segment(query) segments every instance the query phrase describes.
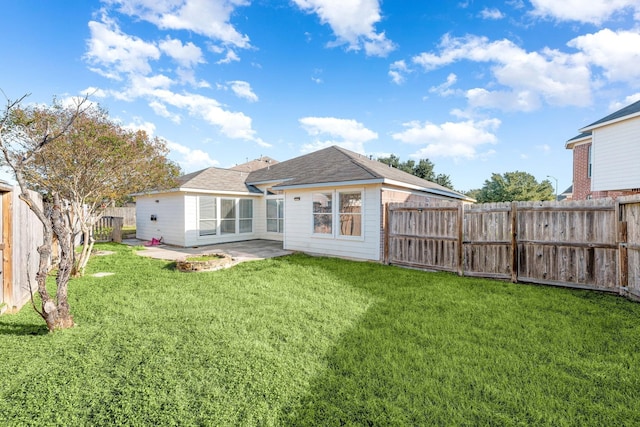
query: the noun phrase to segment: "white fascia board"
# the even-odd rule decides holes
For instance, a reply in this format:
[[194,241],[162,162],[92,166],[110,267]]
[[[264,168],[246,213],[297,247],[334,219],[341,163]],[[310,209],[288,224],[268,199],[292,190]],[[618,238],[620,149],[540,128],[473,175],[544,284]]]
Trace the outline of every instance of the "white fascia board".
[[448,198],[454,198],[460,200],[472,201],[475,202],[475,199],[470,198],[464,195],[460,195],[452,190],[450,192],[448,191],[437,189],[419,186],[399,181],[385,179],[384,182],[386,184],[412,189],[437,195],[444,196]]
[[187,193],[211,194],[229,195],[242,196],[247,196],[262,197],[263,195],[262,193],[244,192],[231,191],[215,190],[208,190],[189,188],[180,188],[179,191]]
[[640,112],[636,112],[636,113],[620,117],[617,118],[606,122],[599,123],[580,129],[579,128],[579,132],[586,132],[591,131],[598,128],[606,126],[623,121],[635,118],[640,117]]
[[575,146],[585,144],[583,143],[588,143],[592,141],[592,136],[591,134],[581,138],[569,140],[565,145],[566,150],[567,149],[573,149]]
[[303,189],[310,188],[335,187],[357,186],[369,184],[379,184],[383,183],[383,179],[378,178],[376,179],[365,180],[343,181],[337,182],[315,183],[308,184],[288,185],[280,185],[273,187],[274,189],[283,190]]
[[163,190],[155,190],[144,192],[138,193],[134,193],[130,194],[131,197],[148,196],[156,195],[161,194],[167,194],[172,193],[179,192],[182,190],[179,188],[171,188],[173,189]]

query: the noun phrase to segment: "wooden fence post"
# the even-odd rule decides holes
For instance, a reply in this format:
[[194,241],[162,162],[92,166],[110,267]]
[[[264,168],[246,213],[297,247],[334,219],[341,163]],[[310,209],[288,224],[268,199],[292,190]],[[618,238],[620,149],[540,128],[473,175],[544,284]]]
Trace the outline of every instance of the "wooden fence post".
[[112,241],[117,243],[121,243],[122,242],[122,238],[123,218],[121,217],[112,217]]
[[390,231],[389,229],[390,221],[389,217],[390,213],[389,201],[385,205],[384,211],[385,215],[384,220],[384,227],[383,250],[383,255],[384,263],[388,265],[389,263],[389,235]]
[[460,277],[464,275],[463,267],[464,259],[463,245],[464,229],[464,207],[462,202],[458,202],[457,227],[457,272]]
[[514,284],[518,282],[518,244],[517,227],[518,223],[517,212],[518,214],[517,206],[517,202],[512,202],[511,205],[511,280]]
[[617,200],[615,206],[616,212],[615,210],[617,228],[616,233],[617,234],[616,239],[618,243],[618,284],[620,294],[625,294],[628,287],[628,251],[627,244],[628,240],[627,225],[626,219],[624,213],[623,214],[624,205]]

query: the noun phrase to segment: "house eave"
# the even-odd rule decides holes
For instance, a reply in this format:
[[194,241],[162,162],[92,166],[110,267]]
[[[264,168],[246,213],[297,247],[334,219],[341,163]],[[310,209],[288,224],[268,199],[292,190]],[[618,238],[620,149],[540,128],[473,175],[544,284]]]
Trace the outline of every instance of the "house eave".
[[592,139],[592,135],[588,135],[581,138],[573,139],[570,140],[565,143],[565,148],[568,149],[573,149],[575,146],[590,142]]
[[162,194],[179,193],[188,193],[211,194],[231,195],[236,196],[246,196],[259,197],[263,195],[263,193],[251,192],[228,191],[222,190],[208,190],[204,189],[192,188],[181,187],[165,190],[156,190],[148,192],[131,194],[132,197],[146,196],[150,196]]
[[591,125],[589,125],[583,128],[579,129],[579,132],[588,132],[593,130],[599,128],[606,126],[635,118],[640,117],[640,111],[635,113],[631,114],[613,119],[605,122],[597,123],[597,122]]

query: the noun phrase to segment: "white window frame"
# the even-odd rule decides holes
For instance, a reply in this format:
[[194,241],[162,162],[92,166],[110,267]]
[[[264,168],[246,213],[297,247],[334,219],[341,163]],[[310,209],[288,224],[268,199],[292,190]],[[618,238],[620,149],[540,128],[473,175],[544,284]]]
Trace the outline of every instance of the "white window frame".
[[[245,198],[238,198],[237,201],[237,207],[236,211],[237,215],[237,234],[246,234],[253,233],[254,227],[254,206],[253,199]],[[251,207],[251,217],[242,217],[241,214],[242,211],[240,207],[243,201],[249,202]],[[241,226],[240,226],[243,221],[250,221],[250,231],[241,231]]]
[[[364,222],[365,206],[365,190],[362,188],[352,188],[348,189],[344,189],[328,191],[317,191],[312,193],[311,202],[312,203],[311,210],[312,219],[311,224],[311,235],[315,238],[322,238],[338,240],[348,240],[363,241],[365,238],[365,226]],[[340,209],[340,194],[352,194],[359,193],[360,195],[360,224],[360,235],[356,236],[341,234]],[[314,197],[319,194],[331,196],[331,233],[320,233],[316,232],[315,221],[317,215],[329,215],[329,213],[318,213],[314,212]]]
[[[250,198],[238,198],[206,195],[202,194],[197,196],[196,208],[197,214],[196,222],[197,224],[197,240],[211,240],[211,238],[219,238],[223,236],[243,234],[250,234],[254,233],[255,221],[255,208],[254,199]],[[201,209],[202,198],[208,198],[213,199],[215,206],[215,213],[214,217],[203,219]],[[223,201],[233,201],[234,218],[222,218],[222,205]],[[242,200],[248,200],[251,204],[251,218],[241,217],[240,206]],[[201,221],[215,221],[215,227],[210,234],[202,234],[201,227]],[[233,232],[228,231],[223,233],[222,229],[223,221],[234,222]],[[251,221],[251,230],[240,232],[240,221]]]
[[[266,210],[265,214],[266,220],[266,229],[268,233],[284,234],[284,197],[272,197],[266,199]],[[276,217],[269,217],[269,202],[275,202],[276,212]],[[276,231],[269,231],[269,221],[276,221]]]
[[[198,228],[198,239],[207,239],[219,235],[219,210],[218,197],[212,196],[201,195],[197,197],[197,210],[198,216],[197,220]],[[212,199],[214,204],[214,208],[213,217],[202,217],[201,204],[203,198]],[[213,231],[206,234],[202,234],[201,221],[214,221],[214,228],[210,230]]]

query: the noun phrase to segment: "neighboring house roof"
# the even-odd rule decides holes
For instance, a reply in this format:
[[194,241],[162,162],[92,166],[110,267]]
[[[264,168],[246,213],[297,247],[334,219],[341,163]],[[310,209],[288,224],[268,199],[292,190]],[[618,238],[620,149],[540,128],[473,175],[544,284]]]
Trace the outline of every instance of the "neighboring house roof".
[[573,190],[573,185],[570,186],[560,194],[557,196],[557,200],[559,201],[564,200],[572,196]]
[[266,169],[261,169],[250,173],[247,182],[251,184],[255,184],[272,182],[278,184],[273,188],[311,187],[324,184],[377,182],[398,185],[452,198],[472,201],[473,200],[460,193],[389,166],[363,155],[336,146],[332,146],[312,153],[281,162]]
[[579,131],[584,132],[589,131],[594,128],[600,127],[611,122],[619,121],[625,119],[635,116],[640,116],[640,100],[635,102],[609,115],[586,126]]
[[261,191],[245,182],[248,175],[246,172],[212,167],[201,170],[182,176],[178,178],[179,186],[179,190],[210,191],[236,193],[249,193],[262,194]]
[[257,159],[229,168],[231,170],[243,171],[248,173],[256,170],[271,166],[280,162],[267,156],[262,156]]

